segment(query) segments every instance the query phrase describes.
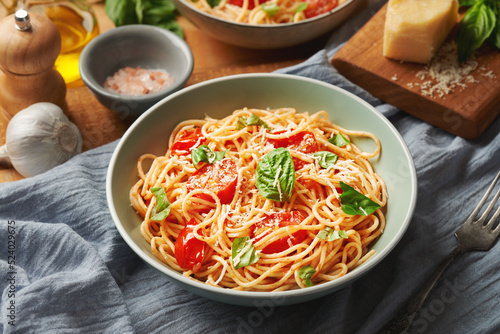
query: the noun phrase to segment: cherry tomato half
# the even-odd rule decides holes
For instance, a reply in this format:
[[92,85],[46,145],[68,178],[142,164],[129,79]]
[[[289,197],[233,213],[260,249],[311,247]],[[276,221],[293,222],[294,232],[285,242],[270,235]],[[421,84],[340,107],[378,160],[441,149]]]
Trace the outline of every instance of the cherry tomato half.
[[[219,198],[222,204],[227,204],[231,202],[234,196],[238,178],[237,164],[232,160],[228,159],[224,159],[212,164],[206,164],[190,176],[186,182],[187,190],[190,191],[197,189],[206,189],[215,193]],[[213,198],[209,196],[203,196],[201,193],[198,197],[213,202]]]
[[[229,3],[236,6],[243,7],[243,4],[244,0],[229,0]],[[248,7],[249,10],[251,10],[255,8],[255,4],[254,0],[249,0]],[[266,2],[270,0],[259,0],[259,4],[265,3]]]
[[195,128],[191,130],[187,130],[180,134],[176,140],[172,145],[171,150],[171,155],[178,155],[178,156],[191,154],[191,150],[197,146],[204,144],[207,140],[202,135],[201,128]]
[[197,224],[193,217],[186,226],[181,231],[175,243],[175,257],[179,266],[185,270],[191,270],[196,273],[201,268],[203,259],[205,254],[205,249],[206,243],[196,238],[193,231],[193,227]]
[[[307,154],[311,153],[318,152],[319,146],[315,138],[313,133],[308,131],[303,131],[291,136],[287,138],[273,139],[269,137],[268,142],[276,148],[284,147],[298,151]],[[306,164],[302,160],[294,158],[294,165],[296,170],[300,169]]]
[[308,18],[310,18],[330,11],[334,8],[338,6],[338,0],[307,0],[307,7],[304,11],[304,15]]
[[[306,218],[298,211],[292,211],[290,212],[281,212],[268,214],[263,220],[253,225],[252,236],[257,241],[258,241],[270,233],[275,231],[283,227],[294,225],[298,225]],[[298,244],[305,240],[307,236],[307,232],[304,230],[300,230],[295,232],[290,236],[283,237],[267,245],[262,251],[263,253],[270,254],[281,252],[287,249],[292,245]]]

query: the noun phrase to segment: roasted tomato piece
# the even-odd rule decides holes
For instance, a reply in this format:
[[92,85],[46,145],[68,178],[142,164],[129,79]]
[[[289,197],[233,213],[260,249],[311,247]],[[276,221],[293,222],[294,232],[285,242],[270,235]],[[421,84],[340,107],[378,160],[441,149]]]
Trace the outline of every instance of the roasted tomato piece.
[[171,154],[180,156],[182,155],[186,155],[190,154],[192,149],[200,145],[204,144],[206,140],[202,135],[201,128],[193,128],[195,129],[185,131],[180,134],[176,140],[172,145],[171,150]]
[[338,0],[307,0],[307,7],[304,11],[304,15],[308,18],[310,18],[330,11],[336,7],[338,6]]
[[[236,6],[243,7],[243,4],[244,0],[229,0],[229,3]],[[248,7],[249,10],[251,10],[255,8],[255,4],[254,0],[249,0]],[[265,3],[266,2],[270,0],[259,0],[259,4]]]
[[[222,204],[227,204],[231,202],[234,196],[238,178],[237,164],[232,160],[228,159],[224,159],[212,164],[206,164],[190,176],[186,182],[187,190],[190,191],[197,189],[205,189],[214,192],[219,198]],[[212,196],[204,196],[201,193],[198,197],[214,202]]]
[[193,227],[197,224],[193,217],[181,231],[175,243],[175,257],[179,266],[185,270],[191,270],[196,273],[201,268],[205,252],[206,243],[196,238],[193,231]]
[[[298,151],[307,154],[317,152],[319,151],[319,146],[315,138],[313,133],[308,131],[303,131],[291,136],[287,138],[275,139],[269,138],[268,141],[271,144],[276,148],[284,147]],[[300,169],[306,164],[302,160],[294,158],[294,165],[296,170]]]
[[[268,141],[271,144],[276,148],[284,147],[296,150],[306,154],[311,153],[318,152],[319,148],[313,133],[308,131],[303,131],[291,136],[285,138],[275,139],[269,138]],[[276,134],[282,133],[284,131],[279,131],[281,132],[276,132]]]
[[[253,225],[252,236],[257,241],[280,228],[293,225],[298,225],[306,218],[298,211],[293,211],[289,212],[282,212],[267,214],[263,220]],[[295,245],[300,243],[306,239],[308,233],[304,230],[299,230],[291,235],[283,237],[267,245],[261,252],[268,254],[278,253],[288,249],[291,245]]]

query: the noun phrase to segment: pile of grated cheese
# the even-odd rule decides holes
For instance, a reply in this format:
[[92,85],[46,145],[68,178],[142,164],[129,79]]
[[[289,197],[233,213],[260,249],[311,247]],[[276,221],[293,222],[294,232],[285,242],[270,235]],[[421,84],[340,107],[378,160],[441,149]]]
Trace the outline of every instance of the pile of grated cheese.
[[[457,48],[456,42],[452,41],[444,44],[432,60],[423,70],[419,71],[416,75],[422,82],[407,83],[408,88],[419,88],[422,95],[434,98],[438,97],[443,99],[447,95],[457,91],[461,92],[471,84],[480,82],[475,78],[473,74],[477,74],[494,80],[496,77],[492,70],[488,70],[485,66],[479,66],[478,62],[473,57],[461,64],[458,63]],[[397,77],[393,77],[392,80],[397,81]],[[473,73],[475,71],[478,73]]]

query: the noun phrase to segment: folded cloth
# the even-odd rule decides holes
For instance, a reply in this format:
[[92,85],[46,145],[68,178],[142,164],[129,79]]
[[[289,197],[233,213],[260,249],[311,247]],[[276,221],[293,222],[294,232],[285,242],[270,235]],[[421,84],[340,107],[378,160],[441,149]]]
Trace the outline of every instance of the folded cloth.
[[[405,235],[394,251],[375,268],[345,289],[313,301],[291,306],[278,306],[268,303],[245,307],[223,304],[203,298],[183,290],[144,263],[123,241],[115,227],[107,207],[105,186],[106,172],[116,142],[85,152],[41,175],[19,181],[0,184],[0,252],[1,330],[5,333],[309,333],[376,333],[391,316],[426,279],[440,262],[456,245],[453,233],[471,211],[500,167],[500,119],[496,120],[478,140],[465,140],[421,121],[374,97],[341,76],[329,63],[328,59],[362,20],[356,19],[339,30],[346,38],[335,35],[328,47],[301,64],[278,71],[322,80],[350,91],[366,100],[389,119],[401,133],[413,156],[419,180],[418,201],[414,217]],[[500,244],[486,252],[473,252],[463,255],[446,273],[411,327],[411,333],[500,333],[500,327],[500,272],[498,268]],[[360,17],[365,19],[384,1],[370,1],[371,5]]]

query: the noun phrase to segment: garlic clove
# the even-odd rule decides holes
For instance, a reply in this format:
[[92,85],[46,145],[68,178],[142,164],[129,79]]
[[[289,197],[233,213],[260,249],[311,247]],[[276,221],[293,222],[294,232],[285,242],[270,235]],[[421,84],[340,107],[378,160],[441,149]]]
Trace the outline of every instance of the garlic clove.
[[14,168],[23,176],[28,177],[40,174],[68,160],[76,154],[81,153],[82,145],[82,136],[76,125],[68,119],[61,108],[54,104],[46,102],[41,102],[32,105],[15,114],[8,124],[6,134],[6,152]]

